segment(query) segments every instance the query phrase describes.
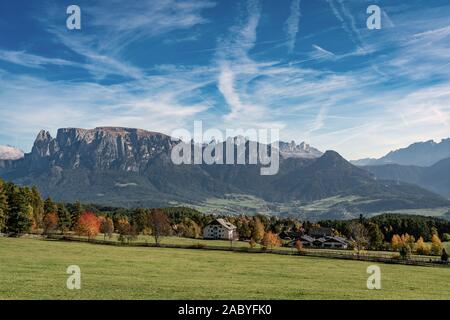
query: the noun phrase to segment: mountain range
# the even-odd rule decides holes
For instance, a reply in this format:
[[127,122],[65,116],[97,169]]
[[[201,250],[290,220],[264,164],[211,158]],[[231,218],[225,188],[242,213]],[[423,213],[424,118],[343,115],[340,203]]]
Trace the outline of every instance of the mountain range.
[[378,159],[369,158],[351,161],[354,165],[363,166],[370,166],[392,164],[405,165],[409,166],[410,165],[427,167],[433,165],[440,161],[450,157],[450,138],[442,140],[438,143],[432,140],[424,142],[419,142],[412,144],[408,147],[389,152],[388,154]]
[[[450,207],[450,203],[447,198],[413,184],[392,180],[381,180],[367,170],[353,165],[334,151],[322,152],[304,143],[280,143],[280,168],[278,174],[271,176],[260,176],[261,164],[249,165],[188,164],[174,165],[171,159],[171,151],[180,141],[161,133],[129,128],[103,127],[94,129],[60,128],[55,139],[46,131],[39,132],[30,153],[17,160],[0,161],[0,177],[24,185],[37,185],[44,196],[50,196],[59,201],[79,201],[115,206],[135,207],[140,206],[154,207],[178,204],[197,205],[216,199],[225,199],[233,195],[243,195],[267,204],[272,213],[301,213],[304,206],[333,198],[333,203],[325,209],[313,209],[312,212],[325,211],[329,216],[379,212],[389,210]],[[240,210],[252,210],[251,205],[243,205]],[[246,157],[248,160],[248,141],[244,141],[247,147]],[[235,145],[235,155],[239,151]],[[259,149],[264,145],[257,144]]]
[[351,162],[372,173],[377,179],[387,179],[395,181],[400,181],[414,184],[441,195],[450,199],[450,139],[443,139],[438,143],[433,140],[415,143],[405,148],[390,152],[385,156],[379,159],[363,159]]

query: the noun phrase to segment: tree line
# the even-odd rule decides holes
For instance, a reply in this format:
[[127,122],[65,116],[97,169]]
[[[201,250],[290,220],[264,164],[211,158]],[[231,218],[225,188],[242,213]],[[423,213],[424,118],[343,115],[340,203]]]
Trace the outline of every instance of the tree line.
[[392,214],[388,213],[369,218],[365,218],[361,215],[359,219],[351,220],[329,220],[319,221],[318,223],[323,226],[332,228],[344,235],[349,235],[349,226],[356,221],[362,223],[367,229],[375,229],[370,233],[377,234],[389,243],[395,235],[409,234],[416,239],[422,237],[427,242],[431,242],[433,235],[437,235],[445,241],[450,241],[450,221],[440,218],[415,215],[399,214]]
[[266,216],[262,215],[250,216],[245,215],[223,216],[202,213],[194,209],[183,207],[159,208],[136,208],[132,209],[108,207],[98,205],[75,203],[58,203],[49,198],[43,199],[36,187],[22,187],[10,182],[5,182],[0,179],[0,232],[11,234],[20,234],[32,232],[48,234],[58,232],[62,234],[72,232],[92,238],[102,233],[105,238],[117,232],[120,241],[127,242],[134,241],[139,234],[152,235],[158,245],[162,237],[169,235],[191,238],[201,238],[203,228],[216,218],[223,217],[236,226],[239,239],[248,240],[251,247],[259,243],[267,247],[282,245],[278,235],[287,231],[301,234],[315,227],[330,227],[336,236],[343,236],[352,240],[352,246],[358,250],[368,249],[375,250],[392,250],[407,254],[414,252],[421,254],[436,253],[442,246],[441,241],[450,241],[450,222],[439,218],[408,215],[386,214],[368,218],[361,217],[353,220],[327,220],[314,223],[297,219],[292,217]]
[[442,255],[442,260],[447,261],[448,257],[447,253],[442,244],[443,241],[450,241],[450,221],[434,217],[430,217],[414,215],[390,214],[384,214],[366,219],[361,215],[359,219],[342,221],[328,220],[319,222],[320,225],[332,228],[336,234],[345,236],[351,238],[357,249],[384,250],[399,251],[401,258],[408,258],[414,253],[420,255]]

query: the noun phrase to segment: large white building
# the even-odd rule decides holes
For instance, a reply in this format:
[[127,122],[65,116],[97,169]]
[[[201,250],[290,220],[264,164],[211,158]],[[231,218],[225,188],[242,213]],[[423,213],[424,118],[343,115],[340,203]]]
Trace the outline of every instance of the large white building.
[[223,219],[216,219],[206,226],[203,231],[203,239],[216,239],[233,240],[237,240],[238,236],[237,237],[236,226],[228,222]]

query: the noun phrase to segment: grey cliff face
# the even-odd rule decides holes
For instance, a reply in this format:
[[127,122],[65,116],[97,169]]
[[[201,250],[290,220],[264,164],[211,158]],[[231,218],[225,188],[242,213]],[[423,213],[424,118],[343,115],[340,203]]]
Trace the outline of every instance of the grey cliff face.
[[103,127],[92,129],[66,128],[58,130],[56,138],[52,138],[49,132],[41,131],[36,138],[32,151],[26,157],[33,169],[47,168],[58,166],[67,169],[85,168],[89,169],[108,170],[112,169],[135,172],[145,169],[151,159],[156,155],[163,152],[168,153],[176,142],[166,135],[138,129]]

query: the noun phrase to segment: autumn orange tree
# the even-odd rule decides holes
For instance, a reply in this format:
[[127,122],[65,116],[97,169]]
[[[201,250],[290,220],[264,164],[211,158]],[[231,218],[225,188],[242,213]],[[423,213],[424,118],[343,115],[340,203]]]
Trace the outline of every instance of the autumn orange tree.
[[76,234],[86,236],[90,239],[93,237],[97,236],[100,230],[100,224],[99,220],[95,214],[90,212],[86,212],[82,214],[81,214],[76,224],[75,229]]
[[159,246],[162,238],[171,234],[171,227],[169,219],[167,215],[162,210],[158,209],[154,209],[149,213],[147,222],[148,226],[151,231],[153,237],[154,237],[156,245]]
[[118,220],[116,226],[118,234],[119,232],[119,236],[118,240],[122,243],[123,243],[127,240],[127,236],[131,233],[131,226],[127,218],[122,218]]
[[119,234],[118,240],[122,243],[126,243],[125,242],[129,243],[137,238],[138,232],[138,231],[135,225],[131,224],[126,217],[123,217],[118,220],[116,224],[117,231]]
[[263,246],[267,248],[271,249],[274,247],[278,247],[282,245],[281,241],[277,235],[269,231],[270,232],[265,233],[262,242]]
[[43,221],[43,228],[44,234],[48,234],[57,230],[59,222],[58,221],[58,216],[56,212],[52,212],[45,215]]
[[129,222],[127,218],[121,218],[117,220],[116,228],[118,233],[121,234],[126,235],[130,228],[130,226]]

